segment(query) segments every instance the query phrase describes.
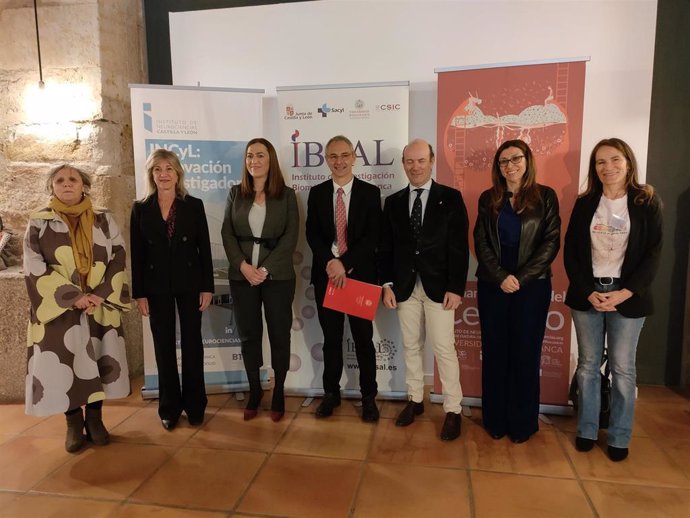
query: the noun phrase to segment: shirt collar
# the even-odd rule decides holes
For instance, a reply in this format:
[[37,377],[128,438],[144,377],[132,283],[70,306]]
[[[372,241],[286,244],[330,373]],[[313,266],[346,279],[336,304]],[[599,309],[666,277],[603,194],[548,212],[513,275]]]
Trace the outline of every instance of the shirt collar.
[[433,180],[429,179],[427,182],[420,187],[415,187],[411,184],[409,184],[410,193],[415,193],[415,189],[419,189],[420,188],[426,191],[430,190],[431,185]]
[[350,194],[354,181],[354,176],[353,176],[350,181],[346,184],[342,186],[338,185],[335,181],[332,180],[333,186],[334,191],[332,192],[337,193],[338,188],[342,188],[346,196]]

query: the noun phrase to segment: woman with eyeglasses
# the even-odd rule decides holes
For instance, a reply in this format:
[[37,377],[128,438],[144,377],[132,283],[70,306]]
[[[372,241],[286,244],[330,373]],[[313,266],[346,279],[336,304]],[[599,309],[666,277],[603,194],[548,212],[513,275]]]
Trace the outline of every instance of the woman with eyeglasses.
[[496,440],[508,435],[515,444],[525,442],[538,430],[540,357],[551,293],[550,266],[560,248],[560,221],[558,199],[553,189],[537,183],[534,157],[528,145],[519,139],[503,142],[494,155],[491,175],[492,187],[481,194],[478,204],[478,218],[474,229],[475,251],[478,262],[478,304],[482,337],[482,400],[483,424],[489,435]]
[[565,302],[571,308],[578,341],[578,364],[576,374],[579,389],[576,449],[582,452],[591,451],[598,437],[600,404],[600,371],[604,342],[608,347],[608,359],[612,377],[611,408],[607,441],[609,458],[614,462],[627,458],[633,423],[636,380],[636,348],[645,317],[654,311],[650,288],[657,270],[662,243],[662,225],[661,202],[651,186],[639,184],[636,159],[630,147],[619,138],[608,138],[596,144],[590,156],[586,191],[576,200],[565,237],[564,254],[565,266],[570,283]]

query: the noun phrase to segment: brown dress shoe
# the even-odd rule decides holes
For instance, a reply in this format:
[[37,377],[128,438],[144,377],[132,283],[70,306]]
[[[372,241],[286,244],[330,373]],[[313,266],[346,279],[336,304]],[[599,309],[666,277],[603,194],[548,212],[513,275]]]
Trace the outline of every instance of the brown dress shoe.
[[414,422],[415,416],[423,414],[424,410],[424,405],[422,401],[418,403],[413,401],[409,401],[402,411],[401,411],[396,420],[396,426],[402,426],[400,427],[408,426]]
[[440,436],[442,440],[446,441],[450,441],[455,439],[459,437],[461,432],[461,414],[457,414],[452,412],[448,412],[445,419]]

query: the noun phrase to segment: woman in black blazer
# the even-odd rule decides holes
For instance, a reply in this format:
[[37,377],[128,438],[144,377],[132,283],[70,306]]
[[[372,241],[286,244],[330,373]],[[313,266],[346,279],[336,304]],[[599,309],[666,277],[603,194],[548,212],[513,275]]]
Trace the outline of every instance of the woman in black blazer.
[[271,351],[271,363],[275,376],[270,418],[277,423],[284,416],[284,384],[290,362],[290,337],[292,321],[292,305],[295,289],[295,274],[293,264],[293,254],[297,244],[299,217],[294,189],[286,187],[274,146],[264,138],[255,138],[247,143],[241,183],[232,187],[229,193],[221,232],[226,253],[230,264],[229,271],[230,287],[241,344],[243,358],[250,388],[250,394],[243,417],[248,421],[256,416],[263,393],[260,382],[260,368],[263,364],[262,349],[263,324],[262,319],[262,304],[267,325]]
[[567,230],[564,249],[565,265],[570,282],[565,303],[571,308],[578,341],[578,364],[576,374],[579,388],[576,448],[580,451],[591,451],[598,435],[600,404],[600,372],[604,343],[608,345],[608,359],[612,377],[611,409],[607,440],[609,459],[619,462],[627,457],[633,422],[636,380],[636,351],[639,335],[646,316],[654,312],[650,288],[657,269],[662,243],[662,226],[661,203],[651,186],[638,184],[636,159],[630,147],[617,137],[598,142],[590,155],[587,189],[576,201]]
[[496,152],[492,168],[492,188],[482,193],[479,200],[478,217],[474,231],[475,249],[478,262],[478,305],[482,338],[482,399],[483,425],[492,438],[499,439],[508,434],[514,443],[527,441],[538,429],[540,383],[539,378],[541,351],[551,294],[551,265],[560,247],[560,222],[558,199],[553,189],[536,183],[535,161],[529,146],[520,139],[503,142]]
[[[210,304],[214,288],[211,251],[207,222],[202,201],[187,194],[184,184],[184,172],[177,156],[170,151],[158,149],[151,153],[146,163],[148,193],[143,200],[135,202],[131,215],[132,289],[140,314],[150,317],[159,382],[159,415],[164,428],[172,431],[184,409],[190,425],[202,424],[207,401],[204,379],[201,328],[201,316]],[[176,305],[180,323],[182,386],[179,381],[175,339],[175,309]]]

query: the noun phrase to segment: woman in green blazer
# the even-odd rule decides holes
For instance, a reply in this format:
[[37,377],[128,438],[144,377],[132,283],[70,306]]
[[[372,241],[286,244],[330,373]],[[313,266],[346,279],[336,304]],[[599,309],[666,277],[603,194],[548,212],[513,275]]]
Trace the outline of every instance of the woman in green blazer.
[[250,395],[244,413],[244,420],[255,418],[263,393],[260,382],[260,368],[263,364],[262,351],[263,324],[262,319],[262,304],[268,329],[271,353],[271,363],[275,373],[275,383],[271,407],[271,419],[277,423],[284,415],[284,384],[290,361],[290,336],[292,321],[292,305],[295,289],[295,274],[293,264],[293,254],[297,244],[299,217],[294,189],[286,187],[274,146],[264,138],[254,138],[247,144],[241,183],[232,187],[229,193],[221,232],[226,253],[230,264],[229,271],[230,287],[241,344],[243,359],[250,387]]

